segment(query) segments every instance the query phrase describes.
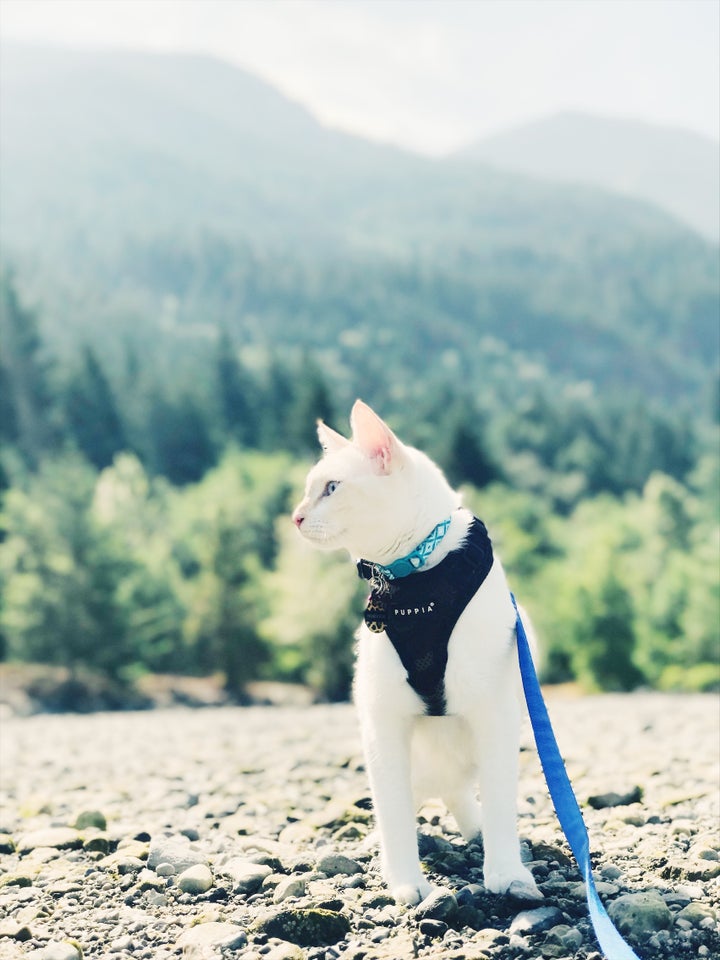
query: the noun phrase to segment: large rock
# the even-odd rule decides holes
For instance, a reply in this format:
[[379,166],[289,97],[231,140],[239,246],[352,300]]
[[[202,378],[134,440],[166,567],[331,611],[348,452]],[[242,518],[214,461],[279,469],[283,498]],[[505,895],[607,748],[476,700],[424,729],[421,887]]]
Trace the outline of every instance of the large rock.
[[636,938],[672,927],[672,913],[659,893],[652,891],[638,893],[628,894],[618,898],[609,905],[608,912],[621,934]]
[[270,950],[270,952],[264,955],[264,960],[305,960],[305,954],[301,947],[291,943],[287,942],[279,944]]
[[117,871],[118,875],[123,875],[140,872],[145,866],[145,862],[137,857],[126,855],[124,851],[118,851],[102,859],[101,866],[106,869]]
[[77,816],[74,827],[78,830],[85,830],[89,828],[95,828],[104,832],[107,828],[107,821],[105,816],[102,812],[95,810],[87,810],[82,812]]
[[32,931],[25,923],[10,917],[0,919],[0,938],[6,938],[18,940],[20,942],[24,942],[32,939],[33,935]]
[[415,912],[418,920],[427,920],[449,921],[457,914],[458,906],[456,898],[450,891],[442,889],[435,889],[418,905]]
[[51,941],[45,946],[37,950],[32,951],[28,956],[28,960],[82,960],[82,954],[79,948],[70,942],[63,942]]
[[635,786],[630,790],[624,793],[619,793],[612,791],[604,794],[588,796],[588,804],[595,809],[602,809],[618,807],[640,802],[642,800],[643,792],[639,786]]
[[179,889],[185,893],[194,894],[201,894],[206,892],[213,886],[213,877],[210,868],[203,864],[197,864],[183,871],[177,878],[176,883]]
[[362,873],[363,869],[361,865],[352,859],[340,854],[329,854],[322,858],[318,864],[318,870],[328,876],[351,875]]
[[144,868],[137,875],[136,881],[139,891],[143,892],[151,890],[160,891],[164,891],[166,887],[166,880],[158,876],[154,871]]
[[304,896],[306,891],[306,881],[302,878],[291,876],[282,879],[277,885],[274,891],[273,900],[276,904],[290,898],[298,898]]
[[185,949],[191,947],[222,947],[233,950],[247,945],[247,937],[244,930],[236,924],[218,921],[210,921],[195,925],[185,930],[178,939],[177,946]]
[[444,936],[448,929],[448,924],[443,921],[427,918],[420,921],[419,926],[420,932],[426,936],[434,939],[438,939]]
[[258,891],[266,877],[270,876],[273,872],[271,866],[260,864],[247,860],[236,858],[231,860],[222,868],[222,872],[233,880],[235,892],[249,895]]
[[352,822],[368,823],[372,818],[370,802],[365,798],[358,799],[352,798],[345,799],[332,799],[325,808],[309,815],[306,821],[309,825],[315,828],[338,828]]
[[15,852],[16,846],[12,837],[6,833],[0,833],[0,854],[11,854]]
[[148,868],[153,869],[162,863],[173,864],[177,873],[181,873],[185,870],[200,863],[207,864],[205,856],[201,853],[193,849],[185,838],[171,837],[160,837],[152,840],[149,849],[147,862]]
[[562,912],[556,907],[548,906],[520,912],[513,920],[510,927],[510,934],[537,934],[556,926],[564,920]]
[[676,919],[687,923],[691,926],[699,926],[709,918],[714,921],[716,918],[716,913],[714,909],[707,904],[703,903],[692,902],[679,911]]
[[318,946],[329,946],[344,938],[350,930],[349,920],[342,914],[317,908],[308,909],[284,910],[261,921],[258,926],[267,936],[289,941],[303,947]]
[[82,847],[83,841],[77,830],[67,827],[51,827],[30,832],[20,837],[17,843],[17,853],[25,854],[35,849],[43,847],[52,848],[63,850],[68,849],[78,849]]

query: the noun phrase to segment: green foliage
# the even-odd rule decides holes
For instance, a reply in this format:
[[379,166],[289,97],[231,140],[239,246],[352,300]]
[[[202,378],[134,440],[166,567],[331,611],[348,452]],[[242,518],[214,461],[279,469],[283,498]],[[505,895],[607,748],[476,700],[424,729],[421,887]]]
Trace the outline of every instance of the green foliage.
[[[315,353],[272,352],[235,346],[231,333],[211,326],[204,330],[212,349],[181,361],[173,354],[151,368],[130,345],[125,355],[123,372],[113,381],[95,349],[84,347],[79,365],[60,369],[59,403],[52,402],[52,382],[41,354],[36,319],[20,306],[14,285],[5,280],[8,329],[32,332],[4,339],[15,345],[5,362],[0,352],[0,378],[8,390],[0,405],[5,439],[31,466],[60,446],[76,448],[101,469],[122,449],[136,450],[151,471],[179,485],[199,482],[230,442],[265,451],[285,450],[303,456],[315,451],[315,422],[319,418],[332,422],[338,406],[337,375],[354,380],[332,350],[323,353],[322,367]],[[492,341],[481,346],[479,390],[466,381],[466,356],[447,346],[438,362],[416,380],[402,375],[402,357],[384,346],[381,357],[390,374],[373,369],[377,359],[370,332],[362,327],[343,336],[344,347],[359,360],[366,389],[357,391],[382,408],[399,433],[437,459],[454,483],[468,482],[480,487],[503,478],[516,488],[550,493],[554,507],[568,513],[580,499],[608,490],[621,497],[626,490],[641,490],[651,473],[660,471],[683,481],[695,461],[699,426],[682,411],[644,402],[635,395],[604,397],[587,384],[569,386],[538,385],[536,368],[514,370],[519,360]],[[530,376],[527,392],[517,399],[517,383]],[[162,363],[176,362],[169,384]],[[351,404],[346,385],[344,403]]]
[[0,623],[11,658],[67,665],[74,669],[83,664],[94,667],[116,678],[134,659],[135,636],[132,629],[130,611],[123,597],[134,566],[113,531],[100,522],[93,511],[94,471],[79,459],[70,457],[45,462],[39,473],[29,478],[24,488],[12,488],[5,496],[2,517],[3,542],[0,557],[4,584]]
[[[49,460],[37,474],[15,475],[3,501],[0,553],[1,629],[8,658],[94,668],[114,678],[131,678],[140,670],[195,673],[223,671],[228,689],[240,698],[251,679],[276,678],[307,683],[322,699],[342,699],[348,694],[352,668],[352,636],[360,617],[364,591],[344,559],[310,550],[295,534],[287,514],[306,467],[287,458],[230,448],[200,483],[177,488],[149,476],[135,455],[124,454],[99,474],[75,455]],[[662,474],[653,475],[642,492],[619,499],[608,495],[582,501],[566,519],[553,512],[550,500],[496,483],[481,490],[465,487],[465,502],[486,520],[513,587],[530,610],[540,637],[544,678],[550,681],[576,680],[589,689],[627,690],[643,684],[664,689],[706,690],[718,688],[720,601],[716,572],[718,543],[716,464],[705,457],[686,487]]]
[[437,458],[444,465],[448,478],[454,486],[464,482],[481,489],[501,478],[501,469],[486,437],[481,431],[477,416],[473,414],[472,404],[458,400],[439,416],[440,425]]
[[178,586],[187,612],[183,629],[185,641],[191,652],[191,662],[205,671],[221,669],[230,692],[239,695],[248,682],[260,676],[262,667],[270,658],[270,652],[259,631],[259,624],[265,612],[265,599],[261,584],[263,571],[273,566],[277,549],[274,526],[277,515],[288,511],[288,483],[289,461],[283,456],[247,455],[236,449],[229,449],[216,469],[208,473],[199,485],[174,493],[170,509],[170,521],[173,532],[174,550],[182,575]]
[[[228,689],[239,698],[252,679],[275,677],[308,683],[321,698],[340,699],[348,694],[352,665],[352,636],[360,613],[362,592],[346,563],[303,549],[286,516],[306,468],[294,458],[316,448],[315,419],[333,421],[338,402],[323,368],[311,355],[240,352],[229,334],[220,334],[207,358],[209,382],[186,382],[181,393],[167,392],[131,350],[124,379],[111,384],[97,355],[87,347],[74,377],[52,376],[34,315],[21,306],[11,280],[5,277],[1,373],[4,386],[0,490],[4,487],[0,544],[0,650],[6,657],[94,668],[118,679],[142,672],[223,672]],[[718,687],[718,623],[720,619],[717,424],[632,398],[600,397],[586,384],[558,391],[535,383],[522,403],[513,406],[503,388],[512,357],[488,345],[493,392],[476,394],[455,382],[463,363],[451,350],[423,383],[399,382],[388,400],[390,421],[404,437],[430,452],[457,483],[466,482],[466,503],[488,522],[514,587],[533,613],[541,638],[544,677],[550,681],[576,680],[589,688],[626,690],[644,684],[665,689],[708,689]],[[362,329],[347,344],[363,345]]]
[[658,688],[662,690],[693,692],[717,692],[720,688],[720,664],[715,662],[693,664],[689,666],[673,664],[664,669],[658,682]]
[[652,476],[640,495],[628,494],[621,500],[607,495],[582,501],[565,521],[550,512],[547,505],[526,494],[495,488],[469,498],[473,508],[488,519],[495,542],[518,592],[528,606],[540,635],[544,678],[552,683],[576,679],[588,688],[629,689],[641,685],[690,690],[712,685],[720,655],[720,591],[717,577],[720,530],[717,512],[711,513],[718,496],[704,468],[691,488],[659,473]]
[[274,652],[274,671],[283,679],[307,682],[322,699],[339,700],[347,698],[350,687],[353,659],[353,636],[361,617],[363,593],[351,564],[337,554],[328,555],[315,551],[301,540],[285,517],[278,520],[280,551],[276,568],[267,575],[264,586],[266,593],[272,600],[268,615],[260,628]]
[[[263,676],[307,682],[321,698],[338,699],[348,695],[352,663],[352,637],[362,601],[353,572],[335,558],[304,552],[287,519],[290,489],[304,470],[283,455],[250,451],[247,446],[303,453],[315,448],[314,423],[319,416],[332,422],[336,403],[320,366],[303,353],[293,360],[270,354],[251,368],[226,334],[217,339],[214,387],[188,383],[179,395],[161,393],[157,380],[144,418],[138,416],[141,383],[152,383],[137,356],[126,372],[130,390],[113,389],[96,354],[86,349],[77,376],[67,379],[56,402],[34,315],[23,309],[8,278],[4,281],[3,362],[4,495],[0,549],[0,632],[5,656],[95,668],[113,677],[129,677],[141,670],[169,672],[223,672],[229,691],[241,698],[248,682]],[[396,391],[394,426],[440,461],[455,482],[468,482],[467,501],[489,523],[516,590],[529,606],[539,627],[546,680],[578,680],[588,688],[629,689],[642,684],[669,689],[710,689],[718,686],[718,467],[716,426],[651,405],[599,397],[588,387],[555,391],[535,386],[522,404],[511,406],[502,390],[509,357],[495,352],[497,396],[476,397],[451,382],[460,369],[458,358],[447,354],[443,377]],[[119,452],[131,433],[146,462]],[[92,463],[55,453],[61,445],[82,450]]]
[[214,464],[216,456],[209,425],[204,412],[190,393],[184,391],[176,400],[161,396],[155,396],[150,409],[149,422],[152,447],[151,461],[156,472],[165,476],[173,483],[182,485],[200,480],[208,468]]
[[218,340],[216,361],[218,403],[223,425],[227,436],[240,445],[254,447],[259,445],[259,427],[261,420],[261,411],[257,408],[258,392],[258,385],[247,369],[243,366],[228,334],[223,329]]
[[572,640],[574,652],[572,662],[575,675],[584,686],[597,689],[627,691],[637,687],[644,677],[634,663],[633,658],[636,640],[634,607],[630,593],[610,570],[592,593],[583,587],[578,595],[580,619],[575,623],[575,632]]
[[[250,680],[273,677],[303,682],[327,700],[347,696],[352,668],[352,637],[362,606],[362,590],[347,563],[303,548],[286,515],[316,444],[315,419],[331,422],[359,394],[379,408],[403,438],[427,451],[466,492],[466,502],[488,523],[515,590],[531,611],[540,634],[544,676],[549,681],[576,680],[591,689],[716,689],[719,685],[717,361],[717,251],[639,210],[610,209],[583,193],[570,194],[482,182],[457,168],[460,185],[415,168],[409,181],[393,173],[383,205],[349,196],[341,179],[311,241],[293,246],[210,228],[103,237],[89,250],[78,233],[69,254],[88,272],[81,277],[66,269],[61,280],[24,262],[22,282],[4,274],[0,286],[0,654],[91,668],[122,679],[143,672],[223,672],[228,689],[240,699]],[[299,219],[304,239],[317,197],[303,195]],[[42,315],[27,305],[52,302]]]
[[169,535],[168,516],[172,490],[164,480],[150,479],[138,458],[131,453],[117,456],[112,466],[100,473],[96,480],[93,501],[94,514],[103,525],[114,534],[130,564],[130,574],[124,584],[122,599],[127,608],[134,642],[134,660],[131,666],[132,671],[183,672],[193,668],[192,660],[183,642],[183,625],[186,613],[178,585],[181,577],[173,552],[173,539]]
[[301,362],[301,373],[287,421],[284,447],[293,451],[306,454],[317,448],[317,420],[330,421],[334,419],[333,406],[329,390],[322,373],[317,364],[310,357],[304,356]]
[[2,592],[0,626],[9,658],[94,668],[114,678],[129,678],[140,670],[171,672],[223,671],[229,691],[240,697],[247,682],[258,677],[271,654],[257,627],[266,610],[260,586],[264,570],[274,564],[277,549],[274,528],[277,515],[288,510],[287,458],[243,454],[229,449],[219,466],[196,485],[174,490],[163,481],[151,480],[135,456],[124,454],[100,474],[76,455],[48,461],[38,473],[19,481],[5,494],[0,549],[0,581]]
[[95,352],[89,347],[85,346],[82,351],[80,370],[74,371],[65,391],[65,408],[67,421],[78,448],[89,461],[100,470],[112,464],[114,455],[127,449],[128,444],[123,425],[107,378]]
[[51,394],[49,364],[44,352],[36,314],[21,303],[12,276],[4,271],[0,275],[0,442],[16,444],[25,459],[34,466],[56,446],[55,419]]

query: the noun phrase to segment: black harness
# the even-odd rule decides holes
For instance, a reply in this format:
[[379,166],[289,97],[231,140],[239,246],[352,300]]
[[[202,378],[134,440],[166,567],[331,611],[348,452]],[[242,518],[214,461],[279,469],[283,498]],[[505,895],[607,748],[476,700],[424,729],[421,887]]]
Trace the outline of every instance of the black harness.
[[407,672],[407,681],[424,702],[427,715],[442,716],[446,712],[444,679],[448,656],[448,642],[460,615],[486,578],[493,564],[492,545],[484,524],[473,517],[464,545],[449,553],[436,567],[391,581],[382,576],[374,564],[361,559],[357,564],[359,576],[371,582],[372,589],[363,619],[372,633],[387,633]]

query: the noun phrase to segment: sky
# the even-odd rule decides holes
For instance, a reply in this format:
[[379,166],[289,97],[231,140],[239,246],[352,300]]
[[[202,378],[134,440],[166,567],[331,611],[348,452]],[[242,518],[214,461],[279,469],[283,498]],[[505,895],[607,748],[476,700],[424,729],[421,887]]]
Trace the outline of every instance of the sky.
[[720,140],[720,0],[0,0],[0,37],[7,40],[93,47],[116,46],[161,51],[204,53],[222,58],[263,78],[306,107],[325,124],[431,155],[440,155],[488,135],[567,109],[681,127]]

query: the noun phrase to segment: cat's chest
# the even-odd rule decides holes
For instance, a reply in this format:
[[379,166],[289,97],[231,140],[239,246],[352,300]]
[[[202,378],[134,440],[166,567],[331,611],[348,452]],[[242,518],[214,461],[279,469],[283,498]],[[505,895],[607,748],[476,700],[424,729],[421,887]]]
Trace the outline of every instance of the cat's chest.
[[446,713],[445,676],[450,638],[457,621],[485,580],[493,564],[492,546],[486,529],[480,520],[474,519],[463,548],[449,554],[439,565],[428,571],[414,574],[391,582],[383,581],[376,584],[370,596],[365,614],[365,623],[371,632],[380,635],[377,642],[390,643],[405,672],[405,681],[419,698],[427,715],[440,717]]

